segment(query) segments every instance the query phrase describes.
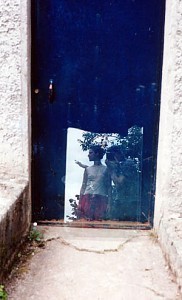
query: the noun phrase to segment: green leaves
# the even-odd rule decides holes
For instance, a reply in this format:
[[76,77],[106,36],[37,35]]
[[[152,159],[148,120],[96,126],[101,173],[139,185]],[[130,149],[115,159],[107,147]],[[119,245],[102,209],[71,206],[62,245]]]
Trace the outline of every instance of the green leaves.
[[37,228],[37,224],[35,223],[36,225],[33,224],[33,226],[31,230],[30,231],[29,236],[29,240],[32,241],[38,242],[42,241],[43,237],[43,235]]
[[108,133],[106,134],[102,133],[98,133],[86,132],[82,134],[82,139],[79,139],[78,141],[83,151],[85,151],[89,150],[90,146],[93,145],[101,145],[104,149],[108,149],[110,147],[114,145],[120,146],[125,155],[125,156],[129,156],[132,158],[139,158],[141,155],[143,136],[143,127],[134,126],[128,129],[128,133],[126,136],[122,136],[118,133]]
[[3,300],[7,300],[8,299],[7,296],[7,291],[6,293],[5,289],[3,285],[0,285],[0,299]]

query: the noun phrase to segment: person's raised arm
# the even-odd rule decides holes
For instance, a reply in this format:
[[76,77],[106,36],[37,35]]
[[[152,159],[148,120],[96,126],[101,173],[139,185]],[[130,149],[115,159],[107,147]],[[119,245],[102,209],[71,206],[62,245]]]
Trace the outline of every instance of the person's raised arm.
[[75,163],[81,167],[85,169],[88,167],[87,165],[83,164],[80,162],[76,160],[75,159]]

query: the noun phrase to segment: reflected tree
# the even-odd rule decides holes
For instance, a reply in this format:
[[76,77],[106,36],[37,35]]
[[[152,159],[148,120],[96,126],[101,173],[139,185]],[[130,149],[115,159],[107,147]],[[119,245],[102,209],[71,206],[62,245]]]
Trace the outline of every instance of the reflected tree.
[[141,154],[141,146],[143,138],[143,128],[139,127],[135,125],[135,126],[132,127],[128,129],[128,135],[124,137],[117,133],[100,133],[84,132],[82,136],[83,138],[82,140],[78,140],[83,151],[85,151],[89,150],[90,146],[93,145],[102,145],[106,150],[110,147],[114,145],[120,146],[126,157],[130,157],[131,159],[140,158]]

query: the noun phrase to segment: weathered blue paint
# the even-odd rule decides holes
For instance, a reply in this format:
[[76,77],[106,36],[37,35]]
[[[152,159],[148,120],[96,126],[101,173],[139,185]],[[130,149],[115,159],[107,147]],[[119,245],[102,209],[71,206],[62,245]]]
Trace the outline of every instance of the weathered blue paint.
[[[33,139],[33,205],[36,218],[45,219],[59,219],[63,217],[64,195],[64,188],[66,137],[66,130],[69,126],[96,132],[118,132],[123,135],[127,134],[127,129],[135,124],[144,128],[142,191],[142,210],[144,219],[152,219],[153,209],[153,201],[157,132],[162,61],[163,35],[165,4],[165,0],[154,0],[150,1],[142,0],[79,1],[63,0],[32,0],[32,28],[33,40],[32,63]],[[49,100],[49,82],[51,78],[54,83],[55,93],[53,102]],[[35,94],[34,89],[39,89],[39,93]]]

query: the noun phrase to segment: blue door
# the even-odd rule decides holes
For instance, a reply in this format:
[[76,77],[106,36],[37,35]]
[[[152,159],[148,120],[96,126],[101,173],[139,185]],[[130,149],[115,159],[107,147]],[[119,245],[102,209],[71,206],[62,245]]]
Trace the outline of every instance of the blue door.
[[[165,0],[127,0],[74,1],[68,0],[32,0],[32,7],[32,158],[32,183],[33,215],[35,220],[55,220],[76,221],[83,220],[127,221],[152,222],[154,202],[156,160],[161,79]],[[105,191],[105,180],[96,187],[97,180],[101,180],[103,173],[107,175],[108,185]],[[100,148],[104,155],[99,154]],[[87,179],[80,180],[80,176]]]

